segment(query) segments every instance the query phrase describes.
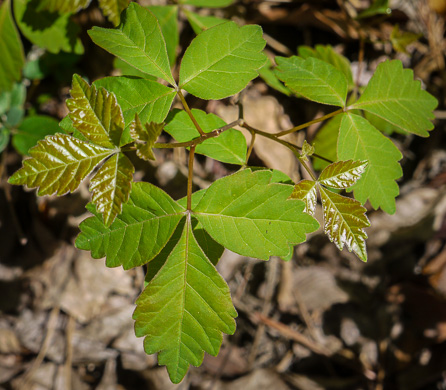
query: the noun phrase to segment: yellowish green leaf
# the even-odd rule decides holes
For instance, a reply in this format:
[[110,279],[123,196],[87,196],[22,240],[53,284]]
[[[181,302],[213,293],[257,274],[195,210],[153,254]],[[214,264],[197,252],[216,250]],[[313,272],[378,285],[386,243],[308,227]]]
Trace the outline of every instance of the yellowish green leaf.
[[68,0],[70,1],[64,0],[40,0],[40,3],[37,9],[38,11],[47,10],[53,13],[57,12],[60,13],[75,13],[82,9],[87,8],[92,0]]
[[99,0],[99,5],[102,11],[107,18],[116,26],[118,26],[120,22],[120,17],[121,13],[129,4],[129,0]]
[[310,180],[302,180],[296,184],[290,198],[302,200],[305,204],[304,212],[305,212],[311,215],[314,215],[316,209],[317,199],[317,182]]
[[153,122],[142,125],[138,115],[136,115],[135,118],[130,127],[130,134],[132,138],[136,141],[137,153],[138,157],[146,161],[151,160],[156,160],[152,150],[154,144],[163,130],[164,125],[163,123],[159,124]]

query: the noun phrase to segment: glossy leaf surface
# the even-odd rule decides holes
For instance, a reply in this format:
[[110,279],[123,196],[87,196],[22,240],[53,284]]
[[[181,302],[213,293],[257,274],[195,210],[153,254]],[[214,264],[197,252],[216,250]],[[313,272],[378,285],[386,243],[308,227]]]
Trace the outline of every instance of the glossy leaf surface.
[[142,72],[159,77],[167,81],[174,86],[175,84],[170,68],[166,45],[157,19],[148,9],[144,8],[133,2],[132,2],[122,15],[122,20],[120,26],[116,29],[107,29],[98,27],[94,27],[88,32],[92,40],[98,45]]
[[338,142],[338,158],[341,160],[364,160],[368,161],[368,166],[361,178],[353,187],[355,198],[363,204],[368,200],[375,209],[380,207],[386,212],[391,214],[395,212],[395,198],[399,192],[398,184],[394,181],[402,176],[402,169],[398,162],[402,157],[401,153],[391,141],[375,128],[365,119],[360,116],[348,113],[343,115],[340,130]]
[[321,196],[324,218],[324,229],[330,240],[335,243],[339,250],[342,250],[345,244],[349,251],[354,251],[361,260],[367,261],[367,256],[365,240],[367,236],[363,229],[370,226],[369,220],[365,214],[366,210],[359,202],[353,199],[342,196],[326,189],[322,186],[318,185]]
[[314,57],[309,57],[305,59],[295,56],[288,58],[276,57],[276,61],[278,65],[275,71],[278,78],[284,82],[286,86],[299,95],[311,100],[319,103],[344,107],[346,100],[348,88],[347,81],[343,73],[334,67],[334,66]]
[[103,221],[106,226],[110,226],[116,217],[122,210],[122,205],[128,200],[131,188],[131,183],[133,179],[134,167],[130,160],[122,153],[117,153],[107,160],[98,171],[91,180],[90,185],[90,190],[92,193],[92,201],[96,206],[97,211],[103,214]]
[[289,198],[293,190],[293,186],[284,184],[271,183],[272,172],[263,170],[254,172],[248,169],[218,180],[209,187],[198,204],[194,209],[194,215],[202,224],[211,237],[222,245],[231,250],[242,255],[267,260],[272,256],[287,256],[293,245],[305,241],[307,233],[315,231],[320,225],[311,216],[303,212],[305,205],[302,201]]
[[168,257],[166,262],[147,286],[136,302],[137,306],[133,316],[135,320],[135,332],[137,336],[147,336],[144,341],[145,350],[149,354],[158,353],[158,364],[166,365],[171,381],[177,384],[183,379],[190,365],[198,366],[203,362],[204,352],[217,356],[222,340],[222,333],[233,334],[235,330],[235,323],[234,319],[237,315],[232,303],[228,286],[200,247],[193,233],[190,219],[187,219],[181,238]]
[[119,25],[121,12],[129,5],[129,0],[98,0],[101,9],[103,13],[115,26]]
[[102,88],[97,89],[93,84],[91,87],[79,75],[74,75],[71,93],[72,98],[67,100],[67,106],[70,111],[69,117],[72,121],[75,128],[82,133],[84,137],[96,144],[109,148],[113,148],[120,145],[121,138],[124,126],[123,114],[118,104],[115,96]]
[[361,177],[367,166],[367,161],[356,160],[358,161],[349,160],[347,161],[339,161],[329,165],[322,171],[318,179],[319,183],[325,186],[336,189],[346,189],[354,185]]
[[138,157],[147,161],[150,160],[155,160],[155,157],[153,153],[152,148],[154,144],[163,130],[164,124],[157,124],[153,122],[147,123],[143,126],[138,116],[137,115],[134,121],[130,127],[130,135],[136,142],[137,153]]
[[414,134],[425,137],[429,135],[428,131],[433,129],[434,126],[430,120],[434,119],[433,111],[437,106],[438,102],[434,97],[427,92],[421,89],[421,82],[414,80],[413,71],[409,69],[403,69],[401,61],[397,60],[386,61],[378,65],[377,69],[363,93],[357,102],[352,105],[351,108],[364,110],[372,113],[386,120],[394,125]]
[[[215,138],[211,138],[196,146],[196,153],[208,156],[219,161],[240,165],[245,163],[247,150],[246,139],[240,131],[233,129],[225,131]],[[179,142],[186,142],[198,137],[200,135],[186,112],[182,110],[173,110],[171,114],[168,118],[168,123],[165,127],[164,130],[174,137]],[[226,125],[224,121],[214,114],[207,114],[203,111],[196,109],[192,109],[193,115],[204,132],[207,133]]]
[[317,199],[317,182],[310,180],[302,180],[294,186],[294,189],[290,197],[294,199],[302,200],[305,204],[304,212],[305,212],[311,215],[314,215],[316,209]]
[[14,173],[9,180],[9,184],[25,185],[29,188],[39,187],[38,196],[55,194],[60,195],[73,191],[78,187],[80,183],[94,168],[101,161],[115,151],[106,148],[79,140],[69,135],[63,134],[57,134],[48,137],[41,141],[33,148],[29,152],[31,158],[23,161],[23,167]]
[[258,76],[257,70],[263,66],[266,61],[265,55],[261,52],[265,45],[260,26],[250,25],[240,27],[234,22],[227,22],[213,27],[199,34],[192,42],[185,52],[180,69],[180,87],[192,94],[203,99],[221,99],[238,93],[253,79]]
[[80,226],[81,233],[76,240],[76,248],[91,251],[92,258],[101,258],[106,256],[106,264],[109,268],[122,265],[124,269],[128,269],[145,264],[154,258],[168,242],[180,220],[184,215],[185,209],[172,200],[164,191],[149,183],[139,182],[132,185],[129,201],[123,205],[122,213],[116,217],[115,221],[108,228],[103,224],[101,216],[96,212],[94,206],[90,205],[87,209],[96,215],[82,222]]
[[44,10],[38,11],[39,1],[31,0],[14,0],[14,10],[15,18],[19,28],[23,35],[33,43],[41,47],[46,49],[51,53],[58,53],[62,51],[79,54],[83,54],[84,50],[83,46],[77,35],[80,29],[70,18],[70,14],[64,13],[51,12]]
[[11,90],[15,81],[19,81],[21,77],[21,71],[24,64],[24,53],[20,37],[14,23],[11,12],[11,0],[6,0],[0,6],[0,53],[2,53],[2,57],[0,63],[0,93]]

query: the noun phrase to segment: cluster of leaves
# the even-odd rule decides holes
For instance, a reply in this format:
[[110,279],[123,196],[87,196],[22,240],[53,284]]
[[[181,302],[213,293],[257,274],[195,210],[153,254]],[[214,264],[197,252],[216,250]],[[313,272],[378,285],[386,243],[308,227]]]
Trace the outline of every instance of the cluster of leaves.
[[[398,61],[388,61],[381,64],[358,100],[351,92],[354,85],[348,60],[327,47],[301,47],[297,56],[276,58],[277,66],[272,73],[285,93],[340,108],[327,116],[332,118],[323,130],[337,145],[334,162],[324,167],[318,179],[308,167],[310,157],[318,159],[315,153],[324,154],[323,143],[316,139],[315,149],[306,142],[302,147],[283,141],[281,137],[309,125],[305,124],[277,134],[269,134],[251,127],[242,118],[229,125],[215,115],[188,108],[182,90],[202,99],[221,99],[239,93],[267,64],[261,27],[253,25],[240,26],[228,20],[202,29],[183,54],[177,82],[171,70],[178,43],[173,27],[176,22],[178,6],[144,8],[132,2],[121,14],[122,23],[115,29],[94,28],[88,32],[94,42],[117,57],[139,77],[108,77],[89,84],[76,74],[73,78],[71,96],[67,103],[70,112],[60,125],[67,133],[48,136],[34,147],[20,169],[9,179],[10,183],[38,189],[38,195],[63,194],[75,190],[83,180],[97,168],[90,182],[92,201],[87,208],[93,215],[81,224],[76,247],[91,251],[93,258],[106,257],[106,266],[130,268],[147,264],[146,286],[138,300],[134,315],[137,336],[146,336],[144,344],[147,353],[158,353],[159,363],[166,365],[172,382],[181,382],[190,364],[199,366],[205,352],[216,356],[222,341],[222,333],[233,334],[236,312],[232,304],[228,287],[215,268],[225,247],[244,256],[267,260],[272,256],[290,258],[294,245],[304,242],[307,234],[319,229],[319,224],[313,217],[319,191],[322,203],[325,232],[340,250],[345,247],[366,261],[365,229],[369,224],[363,205],[368,199],[373,207],[394,213],[398,186],[396,181],[401,175],[401,154],[392,142],[375,126],[380,120],[406,132],[427,136],[436,102]],[[190,148],[188,196],[176,201],[151,183],[132,183],[134,168],[126,154],[134,151],[143,160],[155,159],[154,149],[183,147]],[[295,184],[281,172],[247,167],[247,141],[236,125],[246,128],[253,134],[270,138],[291,149],[313,178]],[[216,160],[243,166],[238,172],[216,181],[207,189],[192,193],[193,158],[198,152]],[[182,0],[183,4],[224,6],[232,2],[227,0]],[[163,130],[177,142],[158,144],[157,140]],[[184,110],[170,110],[175,96],[183,103]],[[329,189],[353,191],[354,198],[343,196]],[[199,16],[186,11],[193,27]],[[157,78],[164,80],[169,86],[156,82]]]

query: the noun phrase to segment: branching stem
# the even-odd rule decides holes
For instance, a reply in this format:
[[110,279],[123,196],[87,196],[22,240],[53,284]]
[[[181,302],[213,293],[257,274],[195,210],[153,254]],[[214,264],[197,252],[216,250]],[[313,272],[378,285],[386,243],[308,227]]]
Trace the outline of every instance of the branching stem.
[[194,124],[194,125],[200,134],[201,136],[205,135],[204,131],[203,131],[193,115],[187,103],[183,94],[182,93],[180,88],[177,89],[177,94],[179,97],[185,110]]

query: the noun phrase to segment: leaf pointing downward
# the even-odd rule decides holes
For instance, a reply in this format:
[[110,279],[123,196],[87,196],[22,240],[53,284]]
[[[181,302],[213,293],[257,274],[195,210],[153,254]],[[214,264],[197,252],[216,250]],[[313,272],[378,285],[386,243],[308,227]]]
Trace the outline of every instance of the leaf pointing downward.
[[304,201],[306,206],[304,210],[307,214],[314,215],[316,207],[317,201],[317,182],[310,180],[302,180],[296,184],[290,198],[294,199],[298,199]]
[[192,231],[190,218],[187,218],[181,238],[170,254],[165,264],[151,281],[136,302],[137,306],[133,316],[135,320],[135,332],[138,337],[147,336],[144,341],[145,351],[149,354],[158,353],[158,364],[166,365],[171,381],[178,384],[185,376],[190,364],[198,366],[203,362],[204,352],[217,356],[222,340],[222,332],[233,334],[235,330],[235,318],[237,314],[232,304],[228,286],[211,263],[197,242]]
[[357,161],[349,160],[347,161],[339,161],[329,165],[322,172],[318,180],[320,184],[324,185],[331,188],[340,189],[346,189],[352,186],[360,179],[362,174],[365,170],[368,164],[368,161]]
[[354,251],[362,261],[367,261],[367,256],[365,240],[367,236],[363,229],[371,225],[365,213],[366,209],[356,200],[339,195],[330,191],[319,185],[318,186],[320,191],[322,202],[324,217],[324,229],[330,240],[335,243],[341,251],[345,244],[349,251]]
[[129,197],[134,170],[133,164],[124,154],[120,153],[114,155],[105,163],[91,180],[90,189],[93,195],[91,200],[97,207],[97,211],[103,213],[103,221],[106,226],[110,226],[117,215],[121,213],[123,203],[127,202]]
[[99,145],[109,148],[113,148],[119,146],[124,126],[123,114],[118,104],[115,96],[102,88],[98,89],[94,86],[90,86],[78,75],[73,75],[73,86],[71,92],[72,98],[67,101],[67,105],[70,111],[69,115],[75,128],[79,131],[89,140]]

